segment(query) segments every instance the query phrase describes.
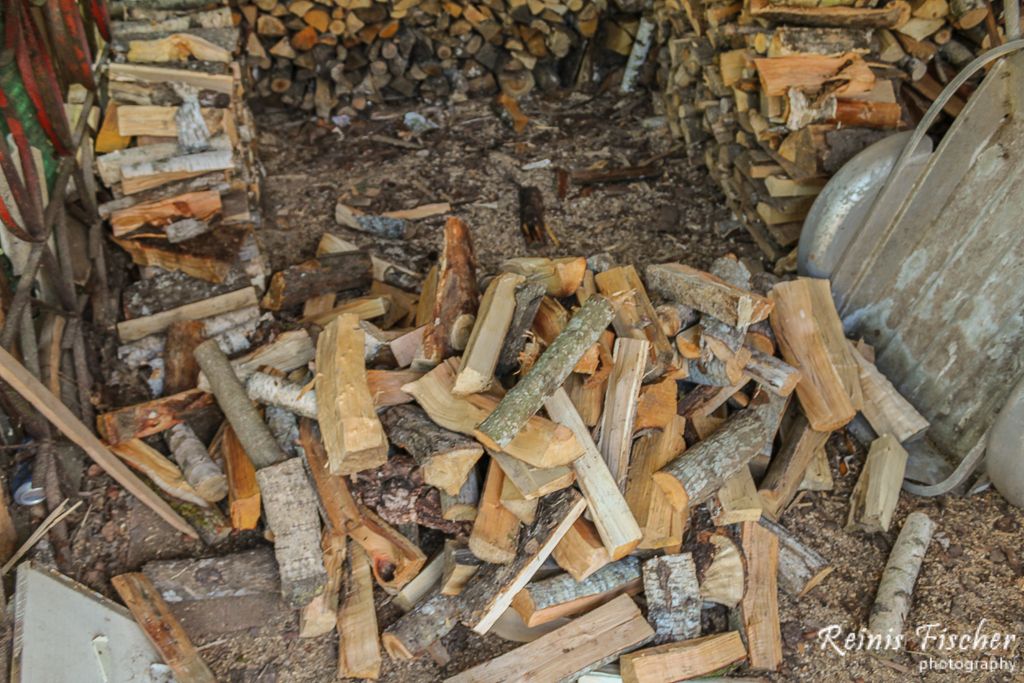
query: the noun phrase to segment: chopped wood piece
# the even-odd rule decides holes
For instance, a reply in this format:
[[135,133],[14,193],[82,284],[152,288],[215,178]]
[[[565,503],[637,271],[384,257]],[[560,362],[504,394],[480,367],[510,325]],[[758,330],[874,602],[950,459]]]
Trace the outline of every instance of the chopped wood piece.
[[637,404],[636,415],[633,426],[633,434],[646,429],[664,429],[677,417],[678,403],[678,383],[675,377],[669,376],[658,382],[641,387]]
[[629,506],[642,530],[643,536],[639,546],[650,549],[664,548],[676,541],[676,532],[681,534],[683,530],[674,528],[678,523],[679,511],[674,508],[667,495],[654,483],[653,474],[674,458],[686,448],[683,433],[686,421],[678,416],[661,431],[649,431],[640,436],[634,444],[626,484],[625,497]]
[[317,344],[317,414],[329,458],[330,470],[337,474],[350,474],[382,465],[387,460],[388,442],[376,413],[366,380],[364,357],[364,333],[355,315],[343,314],[329,324],[319,336]]
[[869,533],[888,531],[899,497],[908,456],[906,451],[891,434],[885,434],[876,439],[871,445],[866,461],[852,493],[847,523],[847,529],[857,528]]
[[650,344],[644,340],[619,337],[615,343],[612,371],[608,381],[598,447],[620,490],[625,489],[633,430],[636,419],[636,413],[640,387],[647,361]]
[[444,595],[455,596],[461,594],[468,582],[481,566],[481,560],[477,558],[469,548],[453,539],[446,539],[443,553],[443,570],[440,587],[440,592]]
[[325,449],[315,422],[303,418],[300,422],[300,440],[320,502],[320,506],[330,527],[337,532],[344,532],[361,545],[370,557],[373,574],[378,583],[388,592],[395,593],[415,577],[426,562],[426,557],[416,546],[367,508],[358,505],[350,493],[343,476],[330,473]]
[[633,266],[623,266],[610,269],[595,275],[594,280],[598,291],[607,296],[623,293],[628,294],[612,321],[613,326],[618,336],[647,340],[650,344],[650,361],[648,367],[648,376],[655,377],[661,374],[672,364],[675,357],[675,349],[662,329],[658,317],[639,276]]
[[144,226],[165,226],[173,222],[186,218],[192,218],[200,220],[209,220],[222,211],[221,193],[216,190],[201,190],[149,202],[141,202],[130,207],[114,211],[110,215],[110,221],[114,236],[125,235]]
[[583,498],[572,489],[566,489],[546,497],[541,501],[535,522],[521,533],[518,551],[512,561],[507,564],[492,564],[483,566],[460,597],[463,607],[461,621],[480,635],[487,633],[493,624],[510,605],[514,597],[526,584],[572,525],[580,516],[585,506]]
[[581,517],[571,526],[553,550],[552,555],[558,565],[572,576],[576,581],[583,581],[611,561],[611,556],[605,548],[593,523]]
[[817,450],[804,474],[799,486],[799,490],[818,491],[831,491],[834,487],[834,482],[826,449],[823,445]]
[[771,316],[771,323],[784,360],[801,372],[802,378],[796,387],[797,396],[811,426],[818,431],[829,432],[845,426],[856,413],[849,394],[829,352],[822,329],[825,320],[837,315],[833,306],[829,311],[816,306],[809,277],[775,285],[769,294],[775,308]]
[[[455,396],[452,391],[456,374],[456,361],[449,360],[440,364],[421,378],[402,387],[403,391],[411,395],[437,425],[449,430],[469,436],[477,436],[479,426],[499,406],[499,400],[488,394],[475,394],[464,397]],[[513,439],[505,444],[500,451],[528,465],[543,469],[556,468],[574,460],[582,453],[582,447],[569,429],[534,414]],[[521,491],[528,492],[517,482]]]
[[790,88],[812,92],[821,89],[827,82],[840,81],[833,92],[839,95],[853,95],[869,92],[874,85],[875,76],[861,56],[855,53],[848,53],[832,57],[814,54],[803,54],[769,58],[759,58],[752,60],[757,70],[762,92],[769,96],[785,96]]
[[[439,265],[436,293],[430,304],[433,308],[430,317],[422,322],[417,313],[417,324],[427,324],[423,339],[422,356],[415,362],[427,370],[455,353],[454,336],[456,327],[463,324],[467,316],[475,316],[478,305],[478,293],[476,275],[477,264],[468,226],[459,218],[451,216],[446,219],[444,231],[444,244]],[[427,295],[425,290],[420,299]]]
[[503,273],[491,281],[481,300],[473,329],[463,355],[461,365],[453,389],[455,395],[464,395],[485,391],[492,383],[503,343],[509,331],[515,309],[515,292],[524,279],[521,275],[510,273]]
[[419,600],[412,609],[387,628],[383,634],[381,640],[388,655],[397,660],[411,659],[427,652],[432,645],[450,632],[458,622],[461,602],[457,597],[436,592],[429,597]]
[[338,621],[339,595],[346,568],[346,536],[325,529],[322,538],[323,563],[327,574],[327,582],[322,593],[317,596],[301,610],[299,617],[299,637],[308,638],[317,637],[335,630]]
[[187,423],[181,423],[172,427],[166,434],[167,445],[188,482],[203,499],[211,503],[221,501],[228,493],[227,479],[221,469],[211,458],[205,446]]
[[752,350],[750,358],[745,367],[745,372],[760,385],[781,396],[789,396],[796,387],[802,378],[800,371],[784,362],[759,350]]
[[497,461],[492,459],[489,466],[472,531],[469,538],[469,548],[475,556],[486,562],[504,564],[511,562],[515,557],[519,535],[520,521],[513,513],[503,506],[500,500],[505,476]]
[[499,355],[499,359],[495,371],[497,375],[502,376],[520,370],[521,366],[520,356],[526,344],[528,334],[546,291],[543,283],[527,280],[517,286],[515,293],[515,309]]
[[814,550],[802,544],[786,528],[767,520],[762,520],[761,524],[773,532],[779,538],[779,564],[778,583],[792,597],[799,599],[812,590],[826,578],[833,570],[826,560]]
[[862,412],[877,434],[891,434],[901,443],[905,443],[920,435],[929,427],[929,423],[895,388],[870,360],[866,360],[857,350],[852,350],[851,355],[857,363],[859,372],[859,380],[863,395]]
[[205,392],[193,389],[169,396],[122,408],[97,416],[97,430],[107,443],[114,444],[159,433],[196,415],[214,405],[213,397]]
[[148,316],[136,318],[118,323],[118,336],[122,342],[136,341],[146,336],[166,331],[173,323],[184,320],[197,320],[255,305],[257,302],[255,289],[249,287],[191,303]]
[[572,430],[583,449],[583,454],[571,464],[601,540],[612,559],[619,559],[632,551],[640,540],[642,533],[617,483],[600,453],[582,419],[564,390],[560,389],[545,401],[545,407],[551,418]]
[[371,280],[371,269],[370,256],[366,253],[357,251],[327,254],[290,267],[273,275],[269,287],[260,304],[265,309],[276,311],[292,308],[301,304],[311,297],[330,292],[336,292],[368,286]]
[[411,454],[421,468],[425,483],[438,488],[453,496],[457,496],[469,473],[483,453],[483,448],[473,440],[439,426],[432,422],[420,407],[400,404],[389,409],[381,415],[382,424],[391,443]]
[[142,629],[174,674],[175,678],[183,683],[213,683],[216,679],[150,580],[143,573],[130,573],[113,577],[111,583]]
[[541,257],[521,257],[506,260],[501,265],[501,270],[522,275],[533,281],[539,282],[545,285],[547,295],[557,298],[569,297],[579,288],[586,270],[586,259],[582,257],[566,257],[553,259]]
[[760,295],[735,287],[712,275],[680,264],[649,265],[645,270],[649,287],[659,295],[712,316],[724,323],[739,328],[743,328],[768,317],[774,304]]
[[796,495],[805,472],[818,451],[822,448],[828,439],[830,434],[813,430],[804,415],[799,414],[791,426],[780,451],[773,457],[761,482],[759,492],[765,514],[773,520],[777,520]]
[[130,466],[146,475],[150,481],[166,493],[190,504],[205,507],[210,504],[185,480],[180,468],[159,452],[140,439],[131,439],[110,445],[110,449]]
[[358,544],[352,543],[348,551],[349,559],[349,571],[344,598],[337,616],[337,628],[339,635],[338,676],[375,680],[379,678],[381,665],[380,646],[376,613],[373,598],[373,581],[370,566],[370,560],[365,551]]
[[[712,533],[709,540],[712,547],[710,558],[698,568],[701,599],[731,608],[739,604],[745,593],[746,579],[745,561],[737,544],[729,537],[721,533]],[[707,557],[703,551],[697,557]]]
[[488,447],[501,447],[509,444],[540,408],[545,400],[557,390],[589,347],[593,345],[612,319],[615,309],[611,300],[596,295],[589,298],[551,345],[544,352],[533,366],[505,396],[491,414],[480,424],[476,434]]
[[696,638],[700,633],[701,596],[694,562],[689,552],[652,558],[643,562],[643,586],[648,608],[647,620],[655,630],[655,644]]
[[528,500],[537,498],[572,485],[575,480],[574,470],[564,466],[548,468],[540,468],[529,465],[500,451],[488,451],[491,457],[498,461],[507,478],[511,480],[524,498]]
[[274,548],[280,574],[282,597],[295,608],[303,607],[322,591],[327,581],[320,546],[321,533],[315,493],[308,479],[301,459],[295,458],[256,470],[256,476],[262,498],[267,526],[274,535]]
[[502,506],[510,512],[524,524],[532,524],[535,519],[538,497],[526,498],[507,475],[503,481],[500,499]]
[[228,482],[228,506],[232,527],[239,530],[255,529],[260,519],[261,501],[260,493],[255,474],[255,468],[230,424],[225,426],[221,441],[221,451]]
[[[622,683],[654,683],[663,681],[689,679],[707,674],[712,674],[746,657],[746,649],[738,631],[730,631],[684,641],[665,644],[640,650],[623,655],[620,660]],[[729,677],[721,680],[734,680]]]
[[445,683],[498,683],[528,680],[547,681],[570,680],[617,657],[622,653],[635,648],[650,640],[653,633],[629,595],[621,595],[610,602],[537,639],[510,652],[447,679]]
[[194,320],[173,322],[168,328],[164,356],[165,375],[164,384],[164,393],[175,394],[195,387],[198,379],[199,368],[193,354],[196,347],[205,340],[204,323]]
[[480,483],[475,468],[469,471],[465,482],[456,496],[452,496],[443,491],[440,494],[442,513],[444,519],[452,521],[472,521],[476,519],[480,490]]
[[[248,353],[229,362],[239,381],[244,383],[251,375],[264,366],[286,373],[306,365],[315,358],[315,348],[311,338],[306,330],[300,329],[281,333],[271,343],[255,349]],[[197,387],[204,391],[210,391],[210,384],[202,372]]]
[[208,340],[196,348],[195,357],[206,376],[219,405],[236,434],[250,460],[257,469],[264,468],[284,459],[284,454],[259,414],[249,400],[230,362],[220,349],[215,340]]
[[608,564],[581,582],[576,581],[571,575],[563,574],[529,584],[517,594],[511,606],[520,615],[527,626],[532,627],[565,617],[576,615],[608,602],[624,593],[634,595],[642,589],[640,561],[633,557],[627,557],[619,561]]
[[903,634],[905,620],[910,610],[914,586],[934,530],[934,522],[923,512],[912,512],[907,517],[889,555],[869,618],[868,631],[890,638],[895,638]]
[[762,501],[758,494],[758,490],[749,467],[741,467],[738,471],[726,479],[709,504],[709,508],[712,514],[712,521],[718,526],[726,526],[747,521],[756,521],[762,517]]
[[438,554],[422,568],[416,576],[394,595],[392,602],[405,612],[412,610],[414,606],[421,603],[431,590],[437,586],[443,575],[443,554]]
[[747,568],[747,587],[740,605],[742,622],[748,651],[749,664],[751,669],[775,671],[781,666],[782,660],[781,634],[778,610],[777,581],[779,553],[779,542],[774,533],[756,522],[743,522],[741,529],[741,545]]

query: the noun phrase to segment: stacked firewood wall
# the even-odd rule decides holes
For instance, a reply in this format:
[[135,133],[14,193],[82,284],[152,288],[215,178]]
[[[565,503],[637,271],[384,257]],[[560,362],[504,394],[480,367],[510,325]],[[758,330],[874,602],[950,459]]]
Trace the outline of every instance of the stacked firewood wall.
[[638,16],[593,0],[490,0],[481,3],[462,0],[325,0],[325,4],[305,0],[256,0],[255,4],[241,4],[242,26],[246,32],[245,49],[259,96],[278,96],[283,103],[326,117],[341,107],[361,112],[373,103],[406,99],[438,100],[500,92],[517,99],[535,90],[546,91],[598,84],[628,57],[640,22]]
[[[768,256],[776,260],[793,251],[808,210],[829,177],[858,152],[883,137],[915,125],[946,84],[979,53],[1004,38],[985,2],[935,0],[895,1],[879,6],[845,0],[834,2],[754,0],[661,0],[655,7],[666,49],[662,51],[662,90],[671,132],[702,156],[710,173],[718,181],[734,214]],[[975,80],[962,87],[943,109],[947,117],[956,117],[976,84]]]

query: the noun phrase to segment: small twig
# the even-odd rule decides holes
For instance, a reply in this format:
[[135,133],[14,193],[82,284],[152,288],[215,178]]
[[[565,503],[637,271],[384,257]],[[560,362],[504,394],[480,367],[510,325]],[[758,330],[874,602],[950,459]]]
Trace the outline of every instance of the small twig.
[[56,509],[47,516],[44,520],[8,561],[0,570],[0,576],[6,575],[13,567],[53,526],[61,521],[75,510],[81,505],[82,501],[78,501],[68,509],[64,510],[69,500],[65,499]]

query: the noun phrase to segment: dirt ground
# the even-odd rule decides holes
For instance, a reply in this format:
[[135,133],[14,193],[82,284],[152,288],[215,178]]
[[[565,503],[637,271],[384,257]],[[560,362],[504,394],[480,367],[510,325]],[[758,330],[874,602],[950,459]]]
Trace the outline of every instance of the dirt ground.
[[[482,270],[492,272],[507,256],[609,253],[615,261],[639,264],[677,261],[701,267],[728,251],[756,259],[760,255],[742,229],[722,236],[729,219],[722,197],[701,167],[672,142],[644,99],[583,98],[529,103],[523,108],[532,123],[518,136],[483,101],[417,111],[440,126],[420,136],[409,135],[401,121],[405,110],[382,110],[370,119],[332,130],[284,112],[259,112],[259,153],[266,170],[259,237],[274,270],[312,255],[321,233],[331,231],[421,273],[437,258],[441,219],[421,221],[412,240],[382,241],[338,226],[333,217],[337,198],[363,211],[378,212],[449,200],[470,226]],[[904,494],[891,532],[874,535],[844,531],[849,496],[865,454],[848,436],[835,435],[829,445],[836,490],[804,495],[782,520],[798,538],[830,560],[836,569],[820,586],[797,602],[781,593],[780,602],[785,664],[766,681],[1024,681],[1018,643],[1002,656],[1016,666],[1015,673],[917,673],[922,662],[947,659],[913,638],[909,650],[890,659],[861,651],[842,656],[818,643],[817,631],[832,624],[850,632],[864,626],[888,552],[907,512],[924,509],[938,525],[916,588],[908,625],[937,624],[935,631],[973,634],[976,627],[1024,637],[1024,559],[1021,555],[1024,514],[991,491],[969,498],[918,499]],[[185,543],[92,467],[82,480],[83,510],[72,516],[72,564],[79,580],[109,596],[111,576],[158,557],[188,556],[205,551]],[[216,623],[195,639],[219,681],[305,682],[334,680],[337,652],[336,635],[299,640],[295,614],[282,614],[279,619],[232,634],[216,634]],[[385,657],[382,679],[385,683],[438,681],[516,646],[493,635],[482,638],[459,626],[444,641],[452,662],[440,668],[427,659],[398,666]],[[559,198],[556,169],[634,165],[650,161],[662,165],[659,179],[590,188],[572,186]],[[561,244],[527,252],[517,222],[517,185],[536,185],[544,194],[548,221]],[[398,610],[378,593],[380,628],[397,618]],[[954,659],[981,659],[980,653],[952,653]],[[244,547],[258,539],[240,537],[231,547]]]

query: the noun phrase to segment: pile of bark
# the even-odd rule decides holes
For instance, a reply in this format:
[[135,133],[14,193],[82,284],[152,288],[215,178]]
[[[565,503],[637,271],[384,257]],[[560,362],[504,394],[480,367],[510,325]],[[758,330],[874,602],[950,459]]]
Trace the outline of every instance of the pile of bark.
[[[899,130],[914,127],[944,87],[978,53],[1004,41],[996,25],[1000,3],[937,0],[896,1],[884,3],[753,0],[741,3],[724,0],[663,0],[654,8],[667,49],[662,54],[664,104],[673,134],[704,155],[705,165],[722,188],[733,213],[769,257],[777,260],[795,247],[804,217],[829,177],[864,147]],[[945,116],[956,117],[977,83],[979,76],[965,84],[944,107]]]
[[[455,669],[442,641],[456,625],[529,643],[450,678],[454,681],[560,680],[615,663],[623,681],[668,681],[732,668],[774,672],[782,663],[777,590],[799,599],[827,577],[831,563],[786,530],[783,517],[801,492],[832,488],[826,440],[861,412],[878,434],[850,502],[849,527],[873,532],[890,529],[907,455],[899,443],[918,436],[928,425],[873,366],[870,347],[845,340],[826,280],[779,280],[754,264],[723,256],[706,272],[671,262],[638,269],[599,257],[509,258],[495,274],[479,271],[468,225],[449,215],[440,260],[422,279],[331,234],[323,235],[316,258],[274,273],[258,301],[262,322],[237,348],[217,323],[258,302],[251,285],[207,282],[177,271],[178,288],[140,284],[133,315],[119,325],[124,359],[157,348],[145,363],[163,372],[152,399],[101,413],[96,422],[109,448],[141,472],[213,547],[234,531],[263,529],[274,549],[196,561],[154,562],[115,584],[145,625],[156,614],[178,636],[172,649],[158,643],[171,668],[203,664],[176,621],[220,596],[272,591],[276,608],[301,610],[301,636],[339,633],[338,675],[375,680],[386,656],[401,660],[424,656]],[[872,619],[872,630],[902,627],[928,518],[915,528],[910,558],[902,541]],[[372,594],[380,588],[406,613],[391,624],[379,623]]]
[[[361,111],[374,103],[411,99],[429,101],[499,93],[516,99],[536,90],[547,92],[563,88],[590,87],[621,67],[633,47],[639,28],[639,15],[589,0],[516,0],[481,3],[414,0],[387,2],[376,0],[341,0],[320,3],[309,0],[260,0],[239,5],[246,37],[246,53],[257,93],[326,118],[333,112]],[[650,31],[641,41],[649,45]]]

